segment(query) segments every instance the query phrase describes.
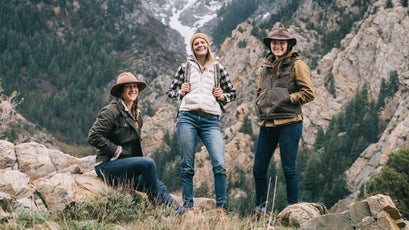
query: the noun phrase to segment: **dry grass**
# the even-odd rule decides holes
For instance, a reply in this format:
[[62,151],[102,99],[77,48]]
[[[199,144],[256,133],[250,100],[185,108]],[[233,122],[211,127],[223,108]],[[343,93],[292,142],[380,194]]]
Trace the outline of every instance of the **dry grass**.
[[124,195],[118,192],[114,192],[108,196],[95,200],[72,205],[64,210],[56,212],[33,211],[23,208],[16,208],[13,215],[9,215],[9,217],[1,219],[0,224],[0,229],[12,230],[29,229],[56,229],[109,230],[111,229],[116,230],[120,229],[129,230],[147,230],[156,229],[164,230],[168,229],[195,230],[205,230],[214,229],[218,230],[257,229],[264,229],[287,230],[293,228],[275,227],[268,226],[269,218],[265,217],[257,221],[255,216],[240,217],[235,213],[226,214],[217,210],[212,210],[206,211],[196,210],[182,216],[177,216],[173,210],[169,208],[161,206],[153,206],[142,199],[136,199],[129,195]]

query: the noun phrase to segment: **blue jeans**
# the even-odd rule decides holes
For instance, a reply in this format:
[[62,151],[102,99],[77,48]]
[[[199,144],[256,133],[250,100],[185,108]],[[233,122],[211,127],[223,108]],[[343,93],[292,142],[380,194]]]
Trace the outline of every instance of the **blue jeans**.
[[183,206],[189,208],[193,207],[193,182],[195,159],[195,149],[197,141],[197,137],[201,138],[209,154],[214,176],[214,187],[216,195],[216,208],[227,208],[226,199],[226,168],[224,160],[224,142],[218,116],[201,116],[194,113],[181,111],[178,116],[177,133],[181,151],[181,174]]
[[267,174],[270,161],[277,146],[279,144],[281,163],[286,182],[287,200],[288,205],[298,203],[299,199],[299,180],[296,165],[296,159],[298,151],[298,146],[302,133],[303,121],[287,125],[274,127],[261,127],[258,139],[253,169],[253,173],[255,181],[256,193],[256,207],[265,207],[267,197],[268,185]]
[[186,212],[186,210],[174,200],[168,192],[166,186],[157,177],[157,171],[156,164],[152,158],[146,157],[129,157],[127,158],[123,158],[113,161],[104,162],[96,166],[95,170],[98,176],[106,181],[110,184],[116,186],[129,186],[134,189],[146,193],[150,201],[155,202],[157,201],[159,205],[164,204],[175,209],[178,214],[182,214]]

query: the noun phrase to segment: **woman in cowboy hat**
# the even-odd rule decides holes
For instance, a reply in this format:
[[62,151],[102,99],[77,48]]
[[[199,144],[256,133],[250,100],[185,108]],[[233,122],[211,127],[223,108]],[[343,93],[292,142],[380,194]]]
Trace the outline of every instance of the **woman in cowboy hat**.
[[263,38],[263,42],[270,51],[264,60],[260,74],[257,81],[256,106],[260,129],[254,162],[253,168],[253,172],[256,188],[256,197],[255,204],[257,213],[262,213],[266,211],[266,205],[268,185],[267,176],[269,163],[277,146],[279,146],[281,163],[286,181],[287,201],[288,205],[298,203],[299,199],[299,181],[296,166],[296,158],[303,125],[302,105],[313,100],[315,96],[314,92],[314,88],[309,68],[301,59],[294,47],[298,41],[295,38],[291,37],[286,28],[276,28],[272,30],[270,37]]
[[129,188],[147,193],[149,200],[161,204],[165,204],[174,208],[178,214],[185,214],[187,210],[177,203],[169,194],[166,187],[157,177],[157,172],[156,165],[153,159],[148,157],[144,157],[141,146],[141,136],[142,118],[138,104],[138,97],[140,92],[146,88],[146,83],[137,79],[132,73],[125,72],[120,74],[117,78],[116,84],[111,87],[110,94],[116,98],[110,103],[99,111],[98,115],[88,134],[88,142],[98,149],[97,153],[95,170],[98,176],[113,185],[120,186],[129,186]]

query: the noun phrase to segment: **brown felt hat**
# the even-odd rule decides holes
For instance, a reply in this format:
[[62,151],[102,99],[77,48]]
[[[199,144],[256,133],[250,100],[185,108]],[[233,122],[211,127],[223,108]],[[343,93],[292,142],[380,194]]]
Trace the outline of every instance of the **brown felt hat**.
[[139,92],[140,92],[146,88],[146,83],[143,81],[138,80],[132,73],[128,72],[122,72],[117,78],[116,84],[113,85],[110,91],[110,94],[115,97],[119,97],[121,93],[120,91],[122,85],[130,83],[136,83],[138,87]]
[[297,42],[297,41],[294,37],[290,37],[290,36],[287,29],[283,28],[279,27],[281,28],[274,28],[271,33],[270,36],[263,38],[263,43],[268,47],[266,48],[270,49],[270,44],[272,40],[287,40],[290,45],[295,46]]

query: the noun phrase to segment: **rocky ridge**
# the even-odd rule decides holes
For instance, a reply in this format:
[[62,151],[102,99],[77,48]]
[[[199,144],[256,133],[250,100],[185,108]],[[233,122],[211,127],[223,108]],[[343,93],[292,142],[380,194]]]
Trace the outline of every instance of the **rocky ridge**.
[[[15,145],[9,142],[0,140],[0,221],[12,222],[14,209],[22,207],[37,211],[44,211],[51,210],[56,211],[65,209],[79,203],[92,199],[108,196],[113,189],[96,176],[93,166],[95,161],[95,156],[76,158],[57,150],[49,149],[39,143],[31,142]],[[277,215],[277,221],[273,225],[300,227],[304,229],[328,229],[335,226],[340,229],[353,229],[357,226],[361,229],[372,229],[378,227],[385,229],[407,229],[407,223],[402,219],[402,215],[388,196],[376,195],[365,200],[352,203],[345,212],[329,214],[325,206],[317,203],[302,203],[289,206]],[[195,198],[195,206],[200,210],[215,209],[215,200],[207,198]],[[177,200],[181,201],[180,197],[174,196]]]
[[[364,20],[357,22],[353,31],[344,38],[339,49],[334,49],[319,60],[317,68],[312,70],[314,83],[317,90],[317,97],[315,101],[306,105],[303,109],[306,117],[302,145],[309,148],[314,142],[317,127],[327,128],[330,120],[333,116],[342,111],[345,105],[366,82],[369,86],[369,93],[374,101],[379,93],[382,78],[388,79],[390,71],[396,70],[399,76],[400,87],[398,92],[393,99],[388,102],[385,108],[385,132],[377,143],[370,145],[361,155],[350,169],[346,172],[349,189],[354,192],[350,197],[334,206],[334,210],[345,210],[347,204],[356,199],[361,186],[373,176],[381,170],[390,153],[401,148],[408,147],[408,109],[409,67],[408,60],[409,50],[407,46],[409,29],[408,8],[401,6],[399,2],[395,0],[392,8],[385,8],[385,1],[381,0],[374,3],[367,12]],[[228,68],[238,92],[238,99],[225,108],[229,111],[222,118],[226,139],[226,159],[230,181],[238,177],[236,169],[244,170],[246,183],[250,188],[252,184],[251,170],[253,154],[251,150],[251,136],[238,132],[246,115],[250,117],[253,127],[253,133],[257,134],[257,127],[255,123],[254,99],[255,79],[257,75],[258,63],[265,53],[265,49],[261,41],[250,34],[253,27],[252,22],[243,22],[223,44],[219,53],[222,62]],[[170,82],[171,76],[163,75],[149,82],[150,93],[140,102],[160,107],[153,116],[146,116],[143,132],[143,142],[145,153],[149,155],[162,145],[165,132],[174,130],[174,118],[177,108],[177,104],[170,101],[163,95]],[[304,55],[314,51],[314,47],[318,44],[319,37],[317,31],[307,30],[305,24],[300,23],[290,26],[290,30],[296,37],[299,42],[297,48]],[[199,186],[206,180],[210,189],[212,186],[211,166],[207,159],[207,151],[203,148],[197,156],[198,164],[195,179],[195,185]],[[335,77],[336,98],[330,95],[324,84],[329,73]],[[311,3],[315,7],[311,1],[303,1],[304,7]],[[243,41],[247,44],[244,48],[242,45]],[[236,195],[242,193],[235,190]],[[25,142],[31,139],[21,139]]]
[[[352,30],[341,42],[341,48],[334,48],[319,60],[316,68],[312,69],[312,75],[316,90],[316,99],[302,108],[305,115],[302,146],[308,148],[314,144],[317,128],[321,127],[325,130],[333,117],[342,111],[351,98],[367,83],[370,100],[376,101],[380,90],[382,79],[389,80],[391,71],[397,71],[400,84],[398,91],[393,99],[388,100],[382,114],[380,114],[385,130],[378,142],[369,146],[346,173],[348,185],[353,194],[333,208],[338,211],[345,210],[346,205],[357,198],[360,187],[381,170],[391,152],[409,146],[408,139],[408,105],[409,66],[408,61],[409,50],[407,46],[409,29],[408,9],[395,2],[392,8],[385,8],[385,1],[376,1],[368,9],[363,20],[356,22]],[[245,182],[250,188],[253,180],[251,170],[253,158],[251,135],[238,132],[246,115],[252,122],[253,134],[257,135],[257,131],[254,102],[255,96],[255,83],[260,62],[266,53],[266,49],[259,39],[252,35],[253,22],[249,20],[238,26],[224,42],[218,54],[220,60],[227,68],[237,90],[238,99],[226,106],[227,113],[221,119],[226,139],[226,159],[229,181],[233,181],[238,177],[237,168],[244,172]],[[162,75],[150,82],[148,88],[153,88],[141,103],[161,105],[153,116],[146,118],[143,131],[145,153],[149,154],[163,146],[163,137],[166,132],[174,133],[174,128],[177,103],[171,101],[164,95],[170,83],[172,76]],[[288,28],[297,39],[297,48],[308,64],[312,63],[310,58],[321,40],[318,32],[307,28],[306,24],[299,20]],[[206,151],[203,147],[197,155],[197,165],[194,184],[198,189],[205,180],[210,192],[213,186],[210,163],[206,160],[208,156]],[[334,75],[335,97],[331,95],[325,85],[328,75]],[[304,1],[300,9],[317,9],[312,1]],[[309,15],[300,10],[298,17],[311,17],[312,21],[317,20],[318,15]],[[236,190],[232,196],[242,193]],[[343,1],[336,1],[340,7]]]

